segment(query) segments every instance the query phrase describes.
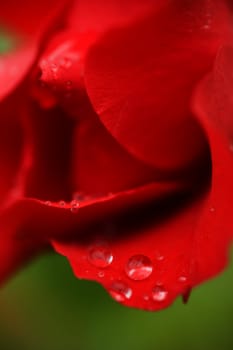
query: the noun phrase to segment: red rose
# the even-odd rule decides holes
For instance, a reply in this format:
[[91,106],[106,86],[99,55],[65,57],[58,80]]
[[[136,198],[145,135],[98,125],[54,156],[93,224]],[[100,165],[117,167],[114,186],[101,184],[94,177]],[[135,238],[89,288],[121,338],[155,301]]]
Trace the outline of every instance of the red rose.
[[143,2],[138,0],[41,1],[37,4],[23,0],[23,15],[9,2],[0,5],[0,17],[5,26],[18,34],[18,48],[0,57],[1,163],[1,261],[0,276],[2,281],[28,258],[51,246],[58,252],[67,257],[77,277],[95,280],[101,283],[116,300],[126,305],[155,311],[168,306],[179,294],[186,300],[191,288],[220,272],[225,267],[233,230],[232,216],[233,210],[233,76],[232,11],[228,0],[147,0]]

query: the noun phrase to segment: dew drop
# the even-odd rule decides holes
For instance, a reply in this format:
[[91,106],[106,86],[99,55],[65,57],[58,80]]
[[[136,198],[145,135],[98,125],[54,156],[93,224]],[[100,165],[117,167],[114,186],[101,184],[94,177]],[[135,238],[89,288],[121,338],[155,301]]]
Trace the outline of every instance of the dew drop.
[[208,24],[204,24],[206,25],[203,25],[202,29],[207,31],[208,30],[210,29],[210,25]]
[[60,201],[59,204],[60,207],[64,207],[66,203],[64,202],[66,201]]
[[179,282],[183,283],[187,282],[187,277],[185,276],[180,276],[178,279]]
[[97,246],[90,249],[88,258],[89,258],[90,263],[95,266],[101,268],[105,268],[109,266],[112,262],[113,260],[113,256],[111,252],[107,247],[101,246]]
[[51,206],[52,205],[51,201],[46,201],[45,204],[47,206]]
[[127,263],[125,267],[125,271],[128,277],[134,280],[143,280],[149,277],[151,274],[153,270],[152,263],[150,259],[146,256],[142,255],[135,255],[130,258]]
[[55,73],[57,73],[58,69],[58,66],[56,64],[52,63],[50,67],[52,72]]
[[119,281],[116,281],[115,283],[114,281],[109,292],[110,294],[116,301],[121,302],[125,301],[126,299],[128,300],[131,298],[132,294],[132,289],[124,283]]
[[167,297],[168,293],[163,286],[159,285],[158,285],[154,287],[152,291],[152,296],[153,300],[157,302],[161,302],[165,300]]
[[70,68],[72,64],[72,62],[69,58],[65,57],[61,59],[60,63],[61,67],[62,67],[66,69]]
[[98,276],[101,278],[102,278],[106,275],[105,274],[103,271],[99,271],[101,272],[98,272]]
[[158,252],[155,254],[155,257],[157,261],[161,261],[164,260],[164,256]]
[[150,297],[149,299],[149,295],[145,294],[143,297],[143,298],[145,301],[149,301]]
[[70,206],[71,204],[71,209],[70,207],[71,212],[75,214],[76,213],[78,212],[79,208],[79,202],[75,200],[73,200],[72,202],[71,200]]
[[210,210],[210,212],[213,212],[211,213],[215,212],[215,208],[213,207],[211,207]]

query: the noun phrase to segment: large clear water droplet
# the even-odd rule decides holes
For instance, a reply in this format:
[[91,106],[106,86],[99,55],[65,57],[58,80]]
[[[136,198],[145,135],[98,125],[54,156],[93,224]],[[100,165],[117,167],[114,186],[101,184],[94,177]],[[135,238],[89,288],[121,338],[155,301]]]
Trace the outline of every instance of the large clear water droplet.
[[94,246],[96,247],[92,247],[89,251],[89,255],[88,257],[91,264],[97,267],[101,268],[105,268],[109,266],[112,262],[113,261],[113,257],[112,253],[107,247],[103,246]]
[[152,299],[157,302],[161,302],[165,300],[167,297],[168,293],[166,289],[161,285],[157,285],[153,288],[152,293]]
[[134,280],[143,280],[147,278],[152,274],[153,268],[151,260],[146,256],[142,255],[135,255],[130,258],[127,263],[125,267],[125,270],[128,277]]
[[126,299],[130,299],[132,295],[132,289],[126,284],[120,281],[114,281],[109,292],[110,294],[116,301],[121,302],[125,301]]

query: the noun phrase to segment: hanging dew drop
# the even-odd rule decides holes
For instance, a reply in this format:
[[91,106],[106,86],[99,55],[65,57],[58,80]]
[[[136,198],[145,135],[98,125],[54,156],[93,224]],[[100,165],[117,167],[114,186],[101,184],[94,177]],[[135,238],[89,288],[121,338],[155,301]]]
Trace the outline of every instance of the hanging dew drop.
[[128,277],[132,279],[133,280],[143,280],[147,278],[152,274],[153,268],[151,260],[146,256],[142,255],[135,255],[130,258],[127,263],[125,267],[125,271]]
[[154,287],[152,291],[152,299],[157,302],[162,302],[166,300],[168,293],[164,287],[160,285],[158,285]]
[[113,256],[111,252],[107,247],[101,246],[97,246],[90,249],[89,252],[88,258],[91,264],[97,267],[101,268],[105,268],[109,266],[112,262],[113,260]]
[[123,302],[130,299],[132,295],[132,289],[126,284],[120,281],[114,281],[109,292],[113,299],[114,299],[119,302]]

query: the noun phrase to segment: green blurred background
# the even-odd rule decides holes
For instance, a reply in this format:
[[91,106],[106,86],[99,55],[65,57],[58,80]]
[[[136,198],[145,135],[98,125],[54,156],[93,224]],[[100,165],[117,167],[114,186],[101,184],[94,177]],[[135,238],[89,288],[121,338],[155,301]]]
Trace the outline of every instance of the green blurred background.
[[153,313],[126,308],[114,302],[100,286],[93,282],[81,281],[75,279],[69,266],[65,259],[56,255],[48,255],[39,259],[25,269],[8,283],[0,292],[0,350],[7,350],[15,349],[30,350],[157,350],[177,349],[181,350],[224,349],[233,349],[233,264],[222,275],[210,281],[193,291],[189,303],[184,306],[179,299],[171,308],[160,312]]

